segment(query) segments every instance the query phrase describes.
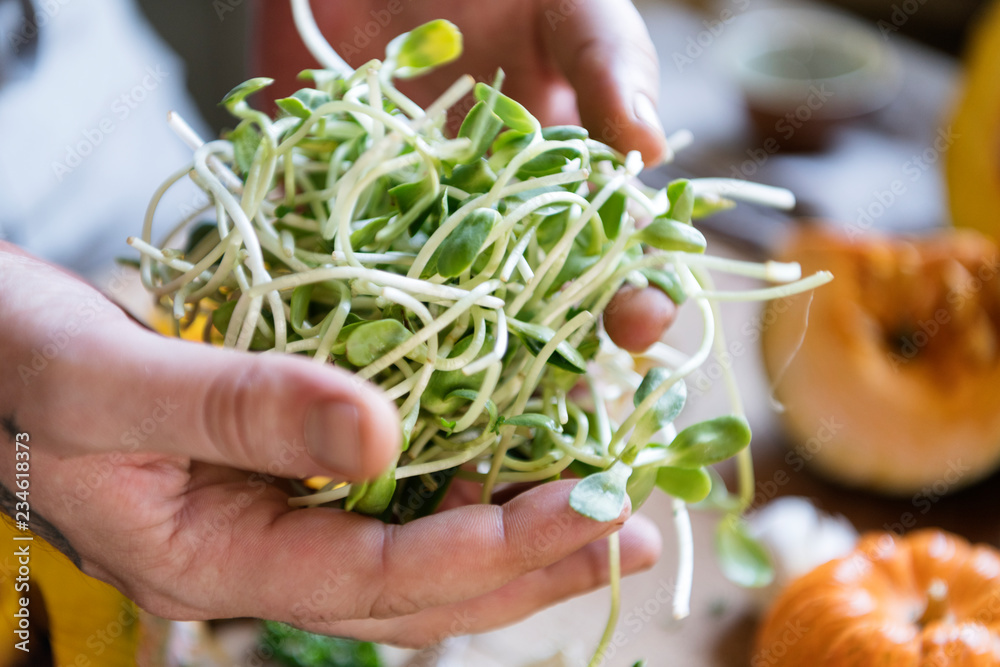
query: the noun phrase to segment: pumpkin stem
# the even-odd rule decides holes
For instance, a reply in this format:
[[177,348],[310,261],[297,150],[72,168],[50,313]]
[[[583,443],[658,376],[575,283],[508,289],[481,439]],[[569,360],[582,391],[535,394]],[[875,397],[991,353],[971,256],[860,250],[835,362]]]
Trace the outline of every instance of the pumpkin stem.
[[927,603],[923,613],[917,622],[922,628],[934,622],[944,620],[951,616],[948,603],[948,587],[946,583],[940,579],[934,579],[931,583],[927,591]]

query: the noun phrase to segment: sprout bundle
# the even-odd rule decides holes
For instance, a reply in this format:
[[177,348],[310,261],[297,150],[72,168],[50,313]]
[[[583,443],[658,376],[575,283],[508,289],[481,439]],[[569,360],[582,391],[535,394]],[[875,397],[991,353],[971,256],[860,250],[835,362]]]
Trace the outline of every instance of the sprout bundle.
[[[352,70],[320,39],[304,2],[293,2],[303,38],[326,68],[302,73],[312,85],[277,103],[282,111],[275,120],[249,106],[244,98],[271,82],[255,78],[232,91],[223,102],[239,122],[226,139],[204,143],[176,116],[169,122],[194,149],[194,160],[165,183],[150,206],[142,236],[129,241],[140,253],[142,282],[173,316],[177,331],[202,326],[205,339],[237,349],[296,354],[348,369],[379,386],[400,408],[404,448],[396,466],[378,479],[348,485],[331,482],[319,492],[293,499],[295,505],[330,503],[400,522],[431,512],[453,475],[482,481],[485,501],[499,482],[544,482],[571,471],[585,477],[570,497],[574,509],[599,521],[618,517],[628,492],[636,508],[657,485],[674,497],[682,554],[675,613],[685,615],[692,563],[685,502],[703,499],[712,485],[706,467],[740,453],[743,500],[731,509],[744,508],[754,485],[745,448],[751,436],[734,393],[734,413],[676,432],[672,425],[686,399],[684,380],[722,343],[714,300],[771,298],[815,287],[829,278],[822,274],[801,281],[796,265],[738,263],[702,255],[707,243],[690,221],[745,198],[788,206],[788,193],[739,182],[715,180],[680,181],[654,192],[634,180],[643,166],[637,153],[622,155],[573,126],[543,128],[524,107],[501,93],[501,75],[491,86],[463,77],[425,110],[396,90],[393,80],[415,76],[459,55],[462,39],[452,24],[435,20],[393,40],[385,58]],[[600,330],[600,314],[618,289],[625,284],[660,287],[677,303],[692,302],[704,321],[703,344],[691,355],[650,353],[662,362],[642,377],[626,372],[601,380],[589,371],[620,352]],[[157,201],[172,184],[188,176],[210,197],[211,205],[154,245],[151,226]],[[707,267],[790,284],[741,294],[713,292]],[[609,381],[634,398],[635,411],[616,424],[605,403]],[[476,99],[454,139],[445,134],[446,111],[470,92]],[[736,558],[748,558],[738,523],[728,520],[727,544],[736,544]],[[190,226],[186,248],[170,248],[170,238]],[[211,223],[193,224],[206,213],[215,213]],[[686,140],[681,133],[670,140],[674,149]],[[415,490],[424,503],[407,505]],[[651,221],[638,230],[636,218]]]

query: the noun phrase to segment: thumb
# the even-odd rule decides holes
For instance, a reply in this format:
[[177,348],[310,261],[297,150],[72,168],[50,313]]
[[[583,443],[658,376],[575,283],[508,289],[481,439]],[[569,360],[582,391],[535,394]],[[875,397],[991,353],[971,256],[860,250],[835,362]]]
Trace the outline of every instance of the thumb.
[[593,137],[622,151],[639,150],[647,165],[655,165],[663,159],[666,149],[664,132],[656,111],[659,85],[659,69],[657,56],[642,18],[629,0],[581,0],[567,8],[560,0],[543,0],[539,31],[558,67],[576,92],[581,120]]
[[253,354],[220,349],[156,335],[125,321],[107,326],[100,335],[82,337],[65,350],[46,380],[46,414],[60,416],[51,426],[50,441],[68,455],[114,451],[151,451],[285,477],[303,477],[320,474],[356,479],[373,478],[386,469],[398,455],[401,428],[395,406],[376,388],[343,370],[287,355]]

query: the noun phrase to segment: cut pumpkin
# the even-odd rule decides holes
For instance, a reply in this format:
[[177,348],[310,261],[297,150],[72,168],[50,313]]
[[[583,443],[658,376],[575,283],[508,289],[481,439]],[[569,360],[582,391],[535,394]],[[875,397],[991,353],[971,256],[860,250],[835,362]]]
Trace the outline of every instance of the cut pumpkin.
[[921,530],[900,539],[891,533],[874,533],[864,536],[853,553],[820,566],[790,584],[774,603],[758,632],[752,664],[776,667],[801,667],[807,665],[838,667],[880,665],[918,667],[994,667],[1000,663],[1000,551],[985,545],[972,546],[962,538],[937,530]]
[[977,229],[1000,240],[1000,69],[1000,2],[995,2],[984,14],[972,37],[966,61],[966,81],[953,121],[954,144],[948,152],[946,165],[951,214],[955,225]]
[[911,494],[932,489],[937,495],[957,489],[990,473],[1000,464],[1000,260],[996,244],[972,230],[952,230],[916,241],[870,237],[851,241],[838,232],[806,227],[791,241],[783,259],[801,262],[804,274],[830,269],[836,279],[812,295],[770,302],[763,316],[763,357],[778,401],[784,406],[783,419],[798,455],[825,475],[846,484],[892,494]]

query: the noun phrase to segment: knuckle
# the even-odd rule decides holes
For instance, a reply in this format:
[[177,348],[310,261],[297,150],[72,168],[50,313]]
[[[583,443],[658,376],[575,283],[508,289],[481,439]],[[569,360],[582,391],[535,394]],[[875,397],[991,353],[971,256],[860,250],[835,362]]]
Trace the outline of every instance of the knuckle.
[[251,442],[255,434],[259,435],[260,431],[256,426],[266,426],[266,420],[261,416],[266,406],[262,400],[263,390],[267,377],[262,359],[251,357],[244,360],[236,374],[219,373],[206,387],[202,403],[201,430],[212,445],[221,452],[242,461],[248,460],[253,450]]

